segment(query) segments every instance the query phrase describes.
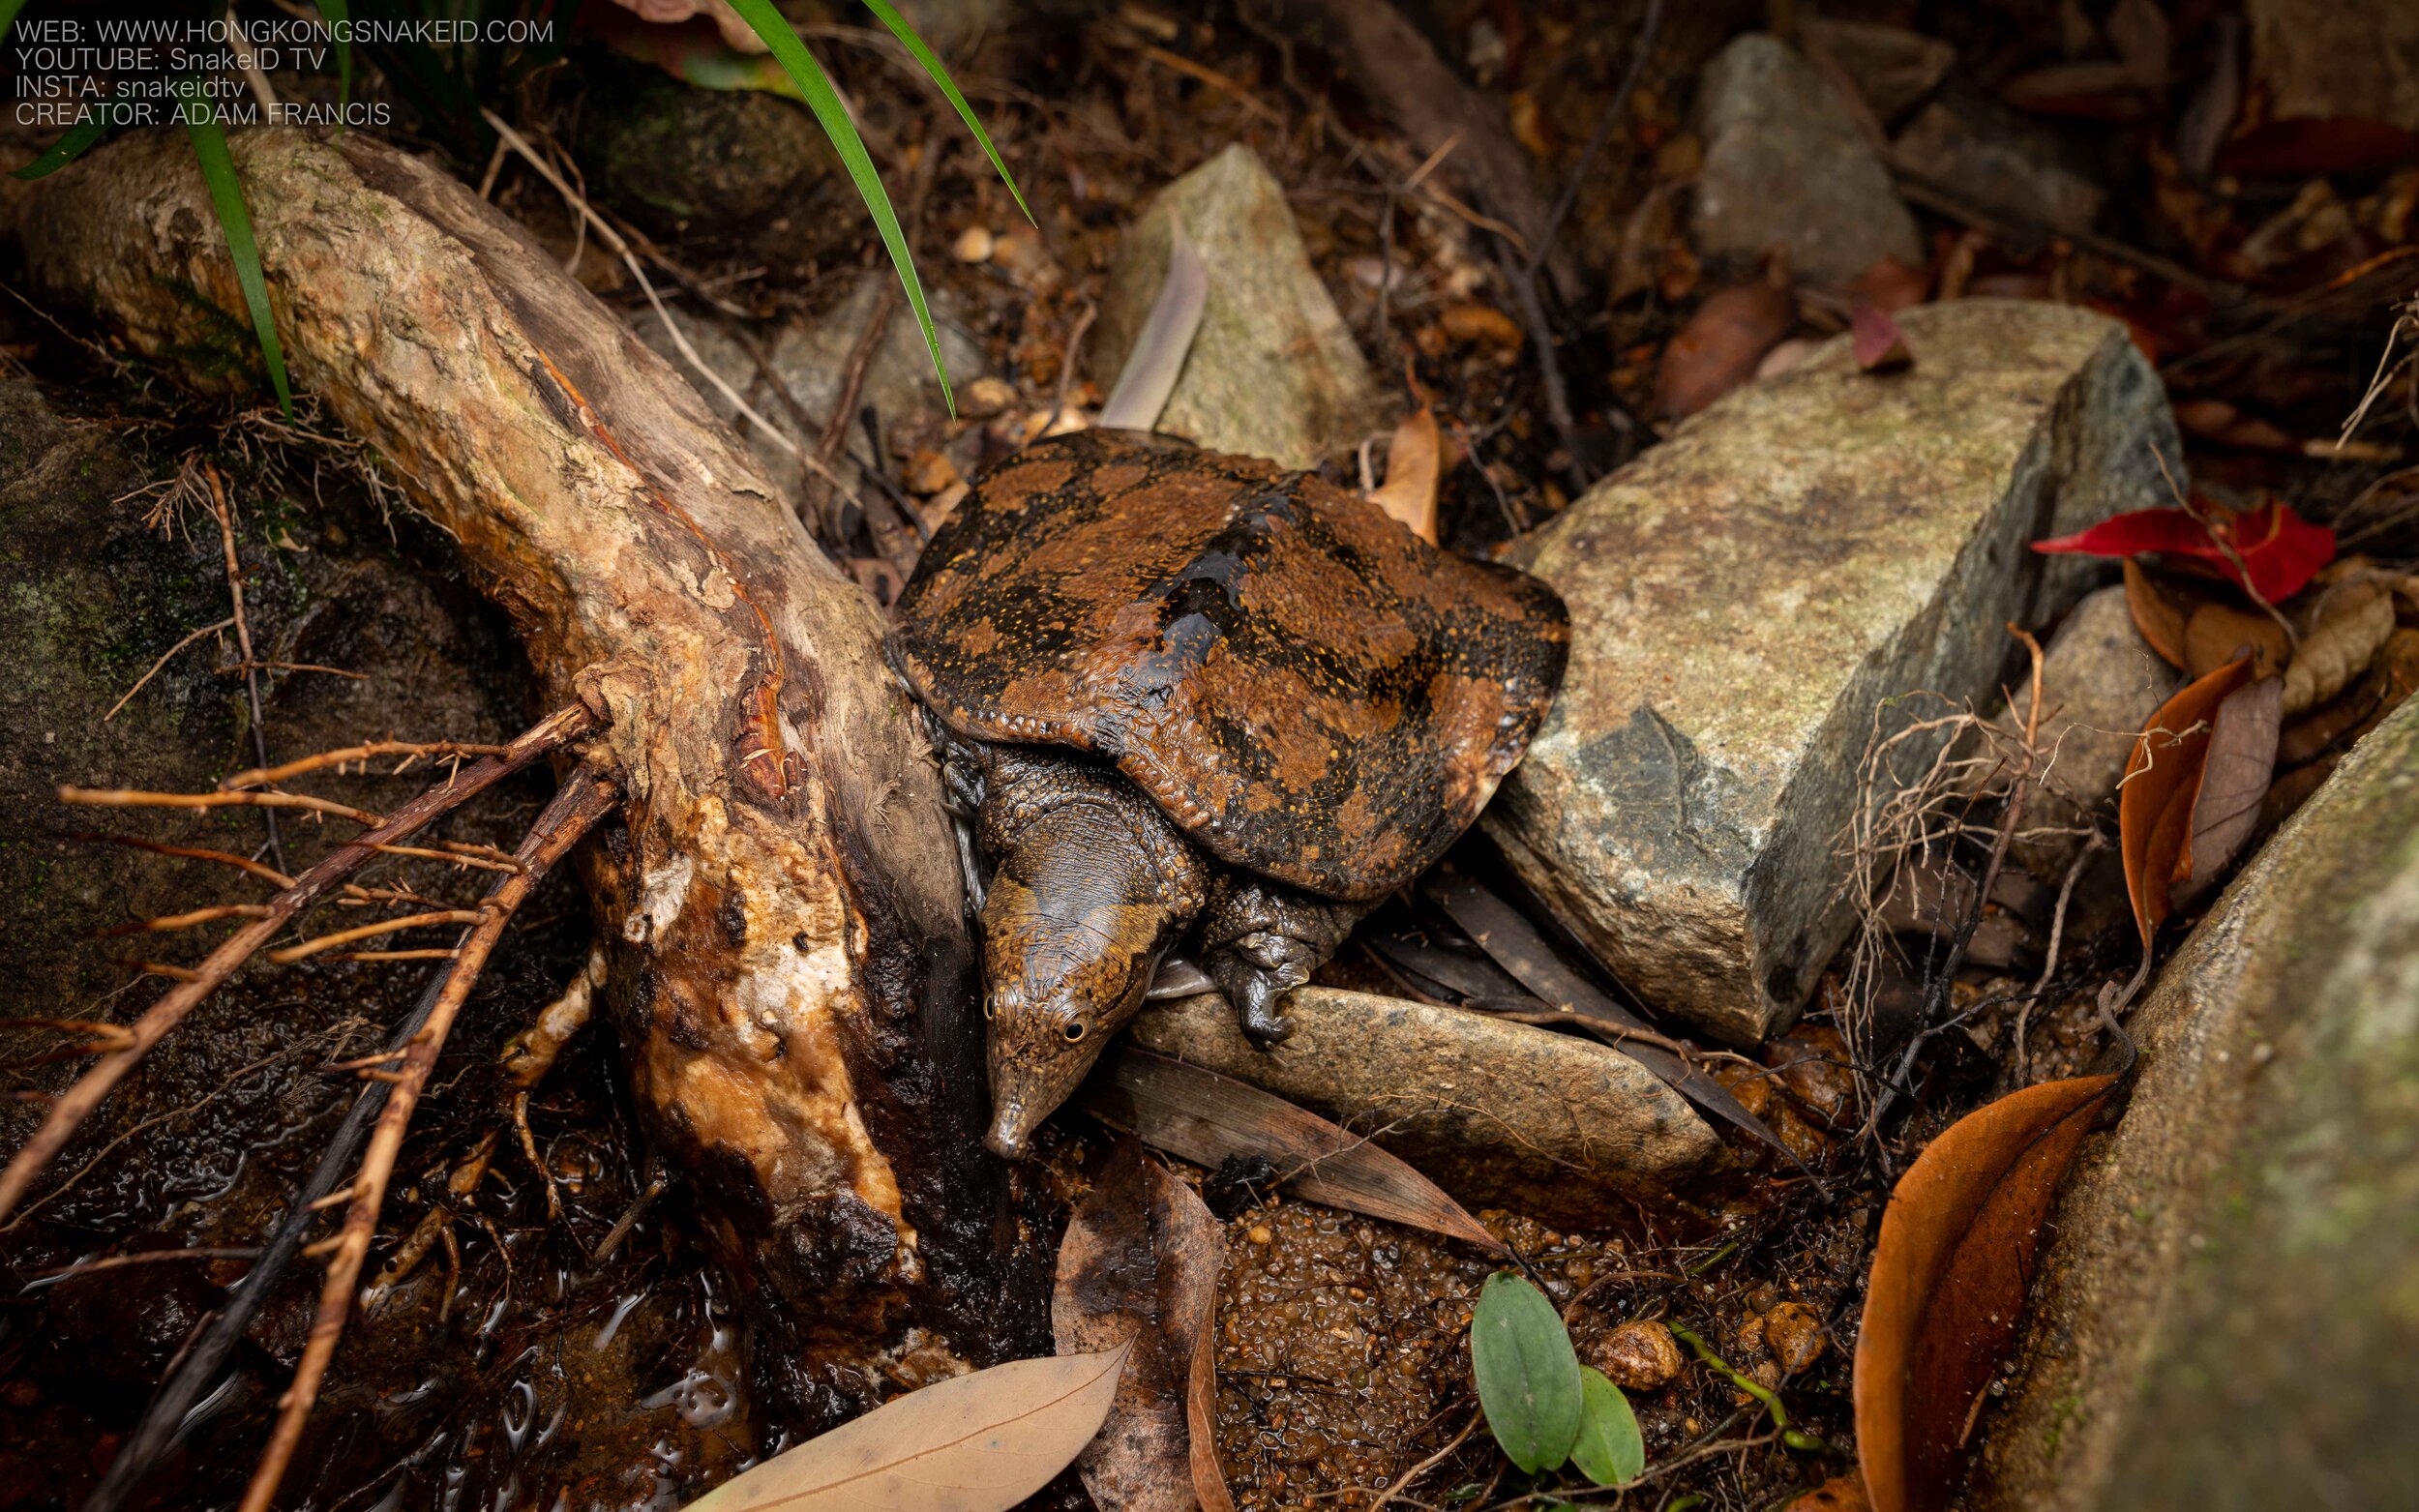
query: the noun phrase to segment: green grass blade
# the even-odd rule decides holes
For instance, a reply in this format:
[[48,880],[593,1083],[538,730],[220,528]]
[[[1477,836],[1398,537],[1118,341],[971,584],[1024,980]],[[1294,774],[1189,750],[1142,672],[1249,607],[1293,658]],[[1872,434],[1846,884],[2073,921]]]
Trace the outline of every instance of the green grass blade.
[[732,7],[760,36],[798,88],[842,161],[881,234],[919,325],[940,380],[950,415],[955,417],[954,399],[927,302],[899,221],[862,140],[829,80],[771,0],[730,0]]
[[994,166],[1029,222],[1038,224],[996,146],[940,59],[930,50],[911,25],[887,0],[865,0],[866,5],[897,39],[943,93]]
[[[315,0],[316,9],[323,23],[335,33],[334,43],[340,76],[340,104],[349,106],[352,82],[352,61],[349,38],[347,34],[348,7],[347,0]],[[341,135],[344,130],[341,113],[335,135]]]
[[215,119],[215,107],[201,96],[193,79],[180,80],[179,93],[184,103],[189,133],[236,270],[237,276],[281,409],[289,420],[295,418],[286,371],[270,307],[263,270],[238,175],[224,133]]
[[74,127],[33,162],[14,171],[12,177],[22,180],[39,179],[60,168],[93,145],[106,129],[105,116],[97,115]]

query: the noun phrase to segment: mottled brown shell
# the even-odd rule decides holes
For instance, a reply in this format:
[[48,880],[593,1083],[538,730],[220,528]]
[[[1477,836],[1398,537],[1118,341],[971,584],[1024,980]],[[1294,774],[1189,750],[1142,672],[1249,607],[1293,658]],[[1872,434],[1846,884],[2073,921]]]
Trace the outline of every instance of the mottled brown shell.
[[1439,552],[1364,500],[1316,477],[1144,433],[1092,430],[1034,444],[987,476],[935,535],[899,605],[898,662],[920,697],[965,737],[1068,746],[1111,760],[1221,860],[1332,897],[1365,900],[1399,884],[1435,859],[1470,823],[1531,740],[1563,672],[1569,628],[1558,596],[1525,574]]

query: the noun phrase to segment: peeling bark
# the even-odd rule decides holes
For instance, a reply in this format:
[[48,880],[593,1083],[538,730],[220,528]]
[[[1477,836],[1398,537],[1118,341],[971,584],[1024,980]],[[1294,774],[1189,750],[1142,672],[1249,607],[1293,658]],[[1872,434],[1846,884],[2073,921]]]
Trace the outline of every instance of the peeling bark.
[[[793,1397],[827,1417],[859,1406],[856,1367],[875,1357],[902,1384],[995,1351],[1038,1324],[1046,1277],[1010,1285],[1004,1176],[978,1147],[985,1097],[974,964],[938,778],[909,702],[882,667],[876,609],[814,547],[783,494],[686,384],[508,221],[441,171],[357,132],[334,141],[264,130],[233,141],[291,372],[404,481],[416,504],[457,539],[475,579],[513,617],[548,700],[582,699],[610,721],[585,748],[628,795],[584,871],[611,951],[610,994],[637,1099],[658,1141],[696,1183],[712,1238],[791,1319]],[[153,133],[117,141],[41,184],[0,197],[0,234],[14,234],[39,289],[92,312],[186,382],[214,391],[246,388],[256,359],[220,231],[183,140]]]

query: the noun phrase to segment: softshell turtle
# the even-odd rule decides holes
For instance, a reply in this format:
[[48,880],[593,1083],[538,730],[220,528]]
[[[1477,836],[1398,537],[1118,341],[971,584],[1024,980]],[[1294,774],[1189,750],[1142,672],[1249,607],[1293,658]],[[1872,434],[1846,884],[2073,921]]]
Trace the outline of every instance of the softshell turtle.
[[1561,677],[1569,635],[1565,608],[1549,587],[1518,571],[1441,553],[1363,499],[1312,475],[1144,432],[1093,429],[1034,444],[991,472],[934,535],[899,603],[893,661],[938,724],[948,786],[993,871],[980,899],[995,1116],[987,1143],[1014,1157],[1142,1004],[1164,956],[1183,943],[1263,1049],[1290,1033],[1276,1000],[1328,958],[1362,913],[1439,856],[1469,825],[1530,742]]

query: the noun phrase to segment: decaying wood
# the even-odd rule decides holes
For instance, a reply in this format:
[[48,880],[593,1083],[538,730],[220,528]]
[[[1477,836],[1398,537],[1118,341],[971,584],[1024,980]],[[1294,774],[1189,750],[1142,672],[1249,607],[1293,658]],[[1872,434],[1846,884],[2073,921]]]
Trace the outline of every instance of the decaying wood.
[[[625,796],[582,866],[612,952],[609,993],[638,1102],[666,1151],[692,1175],[712,1239],[757,1283],[812,1308],[797,1328],[840,1351],[892,1349],[886,1378],[902,1385],[989,1349],[990,1319],[1019,1303],[1001,1269],[999,1170],[980,1153],[981,1028],[954,846],[919,726],[882,664],[875,607],[820,554],[779,489],[683,381],[506,220],[442,172],[358,132],[332,142],[268,130],[234,140],[288,365],[455,540],[479,584],[513,616],[545,699],[582,704],[601,725],[579,754]],[[122,138],[39,185],[0,195],[0,234],[15,234],[36,285],[63,304],[87,307],[137,349],[202,389],[227,389],[255,364],[218,225],[182,139],[158,133]],[[834,1412],[864,1385],[804,1389]]]

